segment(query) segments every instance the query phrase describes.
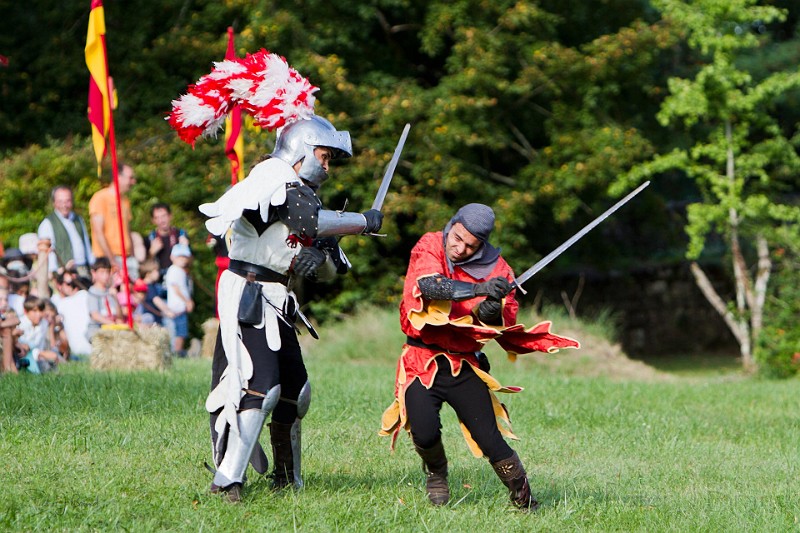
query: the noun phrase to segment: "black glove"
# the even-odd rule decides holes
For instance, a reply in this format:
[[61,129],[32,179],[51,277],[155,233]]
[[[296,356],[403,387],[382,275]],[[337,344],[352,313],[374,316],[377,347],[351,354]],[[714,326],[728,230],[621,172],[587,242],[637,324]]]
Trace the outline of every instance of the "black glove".
[[500,301],[492,298],[488,298],[479,304],[476,314],[480,321],[486,324],[498,325],[502,324],[501,316],[502,305]]
[[495,277],[485,282],[479,283],[475,285],[475,296],[486,296],[498,300],[500,300],[508,294],[513,288],[512,284],[506,279],[502,277]]
[[295,274],[309,278],[313,278],[316,274],[317,270],[325,263],[327,256],[323,251],[313,247],[303,247],[299,254],[295,257],[293,268]]
[[382,225],[382,221],[384,216],[379,210],[371,209],[366,212],[362,213],[366,220],[366,226],[363,233],[367,234],[370,233],[375,233],[379,231]]
[[488,358],[485,353],[479,351],[474,353],[475,354],[479,364],[479,369],[485,372],[489,373],[491,368]]

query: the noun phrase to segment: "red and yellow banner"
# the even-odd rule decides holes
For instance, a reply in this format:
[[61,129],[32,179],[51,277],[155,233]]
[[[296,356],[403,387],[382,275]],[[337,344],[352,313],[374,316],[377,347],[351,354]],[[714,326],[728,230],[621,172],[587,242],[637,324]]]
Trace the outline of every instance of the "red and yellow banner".
[[102,162],[106,152],[106,139],[109,133],[110,115],[109,82],[106,53],[105,32],[105,21],[102,0],[92,0],[85,49],[85,58],[90,75],[88,105],[88,118],[91,124],[93,145],[98,165],[98,176],[101,175]]
[[[225,153],[231,164],[231,181],[232,185],[244,179],[244,171],[243,158],[244,144],[242,132],[242,116],[240,106],[235,106],[227,116],[225,122]],[[233,27],[228,27],[228,45],[225,59],[236,59],[234,43]]]

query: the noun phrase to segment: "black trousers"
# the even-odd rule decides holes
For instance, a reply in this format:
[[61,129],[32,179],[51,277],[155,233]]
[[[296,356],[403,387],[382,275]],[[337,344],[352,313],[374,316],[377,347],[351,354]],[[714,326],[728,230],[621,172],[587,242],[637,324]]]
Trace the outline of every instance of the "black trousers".
[[[281,384],[281,397],[295,401],[308,378],[296,332],[282,321],[278,320],[281,339],[281,347],[279,351],[273,351],[268,347],[264,330],[241,324],[241,338],[251,357],[253,365],[253,374],[248,388],[258,392],[265,393],[277,384]],[[216,387],[227,364],[227,360],[222,346],[221,337],[218,331],[212,366],[211,391]],[[292,424],[297,417],[297,404],[280,400],[272,414],[272,421],[287,424]],[[241,400],[240,410],[260,408],[264,398],[247,393]],[[212,413],[212,428],[214,420],[219,413]]]
[[436,359],[439,368],[431,388],[427,389],[416,379],[406,390],[405,402],[413,443],[420,448],[431,448],[441,439],[441,427],[440,412],[443,402],[448,403],[470,432],[473,438],[490,462],[496,462],[510,457],[514,452],[504,439],[498,429],[487,385],[475,374],[470,365],[465,363],[458,376],[452,376],[450,364],[444,355]]

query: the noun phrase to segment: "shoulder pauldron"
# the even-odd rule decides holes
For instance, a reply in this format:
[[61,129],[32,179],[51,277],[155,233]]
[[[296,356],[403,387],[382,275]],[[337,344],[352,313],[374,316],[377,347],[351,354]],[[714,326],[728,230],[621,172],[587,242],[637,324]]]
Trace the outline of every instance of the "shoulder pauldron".
[[311,188],[302,184],[292,183],[287,185],[286,202],[276,208],[279,218],[292,230],[302,235],[313,238],[317,236],[318,224],[318,213],[321,207],[321,203],[319,199]]

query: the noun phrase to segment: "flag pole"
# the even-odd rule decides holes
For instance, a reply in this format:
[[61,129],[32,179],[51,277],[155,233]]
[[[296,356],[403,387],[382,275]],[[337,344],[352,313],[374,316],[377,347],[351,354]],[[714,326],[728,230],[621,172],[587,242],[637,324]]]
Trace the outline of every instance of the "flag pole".
[[[240,106],[234,106],[229,113],[225,120],[225,155],[230,160],[231,174],[231,187],[244,179],[243,160],[243,154],[242,115]],[[215,261],[217,268],[217,274],[215,282],[215,317],[218,318],[217,299],[219,282],[221,275],[229,266],[229,256],[218,256]],[[233,27],[229,26],[227,30],[228,36],[228,42],[225,59],[232,60],[236,58]]]
[[[127,321],[129,329],[133,330],[133,315],[132,304],[130,296],[129,279],[129,274],[127,264],[127,253],[125,239],[125,231],[121,203],[121,196],[119,190],[119,185],[118,166],[116,147],[114,123],[113,118],[113,94],[114,88],[108,65],[108,58],[105,34],[104,32],[101,36],[105,64],[108,107],[109,111],[109,149],[111,156],[111,164],[113,180],[115,192],[115,198],[121,245],[122,256],[123,288],[126,303],[128,310],[127,317]],[[113,261],[113,257],[108,259]]]

